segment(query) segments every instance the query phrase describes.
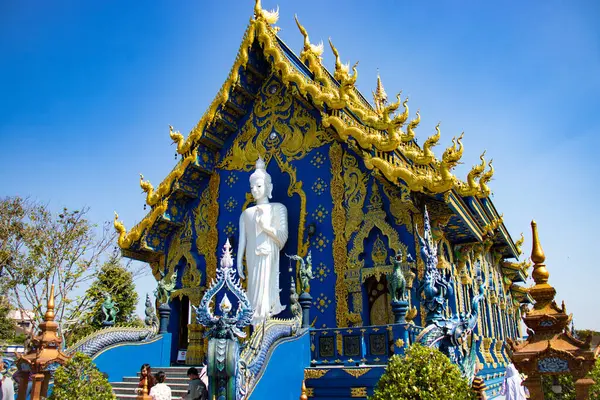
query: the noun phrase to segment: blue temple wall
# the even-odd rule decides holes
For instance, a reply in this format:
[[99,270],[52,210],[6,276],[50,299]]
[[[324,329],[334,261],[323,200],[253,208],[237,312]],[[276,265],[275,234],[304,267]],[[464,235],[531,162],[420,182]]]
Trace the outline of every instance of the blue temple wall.
[[142,364],[149,363],[153,369],[170,366],[171,334],[167,333],[158,336],[147,342],[142,342],[133,344],[117,345],[108,347],[95,356],[93,360],[99,370],[108,374],[109,381],[114,382],[120,381],[126,376],[134,376],[139,371]]
[[300,337],[280,344],[273,350],[267,367],[259,381],[255,387],[249,398],[252,400],[257,400],[275,398],[283,400],[296,400],[300,397],[302,381],[304,377],[304,368],[309,365],[310,359],[310,350],[309,335],[307,331]]

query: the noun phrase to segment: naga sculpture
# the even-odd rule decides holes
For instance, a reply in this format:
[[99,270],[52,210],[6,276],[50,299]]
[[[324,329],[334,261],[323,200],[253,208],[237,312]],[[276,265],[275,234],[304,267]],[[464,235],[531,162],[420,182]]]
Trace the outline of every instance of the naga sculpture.
[[468,338],[473,332],[478,322],[480,302],[484,298],[485,283],[482,276],[480,265],[477,265],[476,270],[477,281],[479,288],[479,293],[472,298],[470,310],[468,314],[462,313],[459,315],[454,315],[450,318],[442,318],[438,319],[432,324],[426,327],[419,335],[416,340],[424,345],[437,348],[449,357],[451,361],[459,366],[463,375],[471,382],[475,374],[476,356],[475,340],[471,340],[470,346],[465,345]]
[[85,354],[93,358],[97,354],[108,347],[119,344],[136,343],[144,342],[156,337],[158,330],[158,320],[154,312],[149,295],[146,298],[145,321],[146,327],[115,326],[103,328],[83,338],[65,350],[65,354],[70,355],[80,352]]
[[174,289],[176,285],[176,281],[177,275],[175,271],[171,276],[167,276],[167,271],[157,283],[157,287],[155,291],[155,295],[159,304],[166,304],[169,302],[171,293]]
[[417,231],[417,235],[420,243],[420,255],[425,265],[425,271],[424,276],[417,288],[417,295],[425,297],[422,301],[426,311],[426,325],[432,324],[442,319],[447,306],[447,301],[454,293],[453,281],[451,279],[450,275],[442,275],[437,267],[438,261],[437,246],[432,237],[430,222],[428,213],[425,207],[424,222],[424,238]]
[[146,296],[145,307],[145,314],[146,316],[144,321],[146,325],[150,326],[154,325],[158,325],[158,317],[157,317],[152,304],[150,297],[150,296],[147,292]]
[[467,183],[460,182],[457,187],[458,192],[463,196],[472,196],[476,195],[480,192],[481,188],[477,181],[484,172],[486,166],[486,162],[484,157],[486,152],[485,150],[480,156],[481,163],[473,166],[467,176]]
[[310,251],[305,259],[297,255],[285,255],[292,260],[299,261],[300,263],[299,275],[300,285],[301,292],[308,292],[310,288],[310,280],[314,278],[312,268],[312,256]]
[[111,326],[115,324],[116,320],[117,313],[119,312],[119,308],[117,307],[118,303],[112,300],[110,293],[103,293],[105,299],[104,300],[101,306],[102,311],[104,315],[104,319],[102,322],[102,326]]
[[299,302],[299,295],[297,294],[296,287],[294,280],[293,274],[291,274],[290,293],[290,309],[292,313],[292,315],[296,318],[301,318],[302,312],[302,308]]

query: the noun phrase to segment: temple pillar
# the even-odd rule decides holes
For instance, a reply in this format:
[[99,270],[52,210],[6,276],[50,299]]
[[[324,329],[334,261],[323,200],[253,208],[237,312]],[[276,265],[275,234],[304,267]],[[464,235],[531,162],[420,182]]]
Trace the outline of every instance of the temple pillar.
[[158,307],[160,325],[159,323],[159,334],[163,334],[168,332],[169,319],[171,311],[171,307],[168,303],[164,303]]
[[394,323],[399,324],[406,324],[406,315],[408,311],[409,307],[408,301],[401,300],[399,301],[392,301],[391,304],[392,311],[394,315]]
[[529,389],[530,396],[529,400],[544,400],[544,394],[542,386],[541,376],[537,375],[538,376],[529,376],[522,384],[527,387],[528,391]]
[[204,328],[203,326],[195,323],[191,323],[193,324],[188,324],[188,344],[185,363],[187,365],[200,365],[204,363],[205,354],[204,347],[204,342],[203,338]]
[[310,309],[312,305],[312,296],[307,292],[303,292],[299,297],[299,301],[302,311],[302,319],[301,328],[309,328],[310,324]]
[[575,384],[576,399],[579,400],[585,400],[589,399],[589,392],[590,388],[595,382],[594,380],[587,378],[581,378],[576,381]]
[[32,375],[32,385],[30,397],[31,400],[39,400],[42,398],[42,394],[45,398],[46,394],[47,393],[42,393],[42,389],[45,377],[45,373],[37,373]]
[[47,396],[48,392],[49,384],[52,377],[50,372],[45,372],[43,382],[42,380],[41,393],[44,395],[42,396]]

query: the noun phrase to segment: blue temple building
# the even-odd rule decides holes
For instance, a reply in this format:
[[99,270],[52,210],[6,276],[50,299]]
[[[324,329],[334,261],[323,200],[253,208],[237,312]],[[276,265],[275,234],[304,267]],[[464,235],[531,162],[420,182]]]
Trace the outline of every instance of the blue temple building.
[[[470,338],[491,396],[497,392],[508,360],[505,340],[520,338],[521,306],[531,300],[519,283],[526,281],[528,264],[519,261],[521,240],[513,241],[493,203],[489,186],[494,170],[483,154],[463,181],[452,173],[463,154],[463,136],[449,140],[440,160],[430,149],[441,141],[440,127],[419,127],[420,115],[409,112],[408,101],[399,97],[389,101],[379,76],[372,103],[355,88],[357,68],[342,64],[334,43],[329,43],[336,70],[330,72],[322,65],[323,47],[312,44],[305,28],[297,21],[305,44],[298,56],[277,36],[276,13],[264,11],[257,2],[255,13],[243,37],[235,62],[215,99],[186,138],[172,128],[170,133],[179,155],[176,165],[156,188],[141,177],[149,212],[138,224],[128,229],[115,217],[119,245],[124,256],[148,263],[158,282],[174,275],[174,286],[169,299],[171,313],[168,328],[171,338],[168,359],[175,364],[179,350],[186,350],[185,364],[199,365],[208,352],[203,326],[196,323],[193,306],[198,306],[207,287],[217,274],[219,251],[228,239],[236,253],[240,213],[251,204],[248,181],[259,156],[264,158],[274,186],[273,199],[288,207],[289,237],[281,255],[280,275],[282,304],[289,304],[291,278],[295,276],[300,263],[290,263],[283,253],[306,257],[310,251],[314,278],[310,283],[310,329],[301,339],[303,346],[284,343],[288,352],[305,352],[287,359],[272,348],[255,383],[255,391],[277,378],[277,368],[303,370],[308,398],[332,398],[343,392],[347,398],[369,396],[390,355],[400,352],[428,326],[426,305],[418,289],[427,268],[420,254],[419,235],[425,235],[425,208],[429,214],[431,236],[437,251],[437,271],[454,283],[442,315],[447,318],[468,314],[474,296],[482,294],[477,323]],[[402,265],[408,289],[406,324],[395,324],[389,281],[395,256]],[[290,386],[291,398],[299,398],[302,376]],[[417,145],[416,131],[432,134]],[[279,317],[293,318],[289,306]],[[477,276],[486,283],[481,294]]]

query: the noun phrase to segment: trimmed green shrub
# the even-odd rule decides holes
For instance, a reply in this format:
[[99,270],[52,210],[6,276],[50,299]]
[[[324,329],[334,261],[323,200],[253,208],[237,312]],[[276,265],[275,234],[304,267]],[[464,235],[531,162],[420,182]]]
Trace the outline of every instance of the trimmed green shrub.
[[467,380],[462,377],[459,368],[455,365],[442,353],[436,349],[429,348],[415,343],[407,349],[405,356],[395,355],[391,357],[384,373],[378,382],[371,400],[396,400],[400,399],[411,400],[444,400],[451,399],[464,400],[475,399],[474,395]]
[[88,356],[81,353],[76,353],[65,365],[58,368],[55,373],[53,390],[49,400],[111,400],[116,399],[111,387],[107,380]]

